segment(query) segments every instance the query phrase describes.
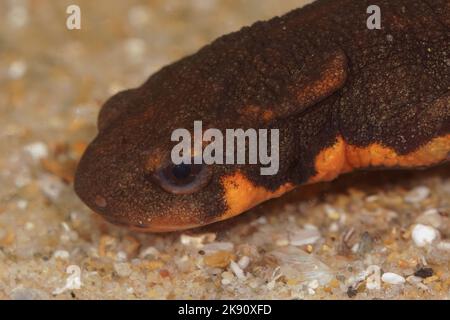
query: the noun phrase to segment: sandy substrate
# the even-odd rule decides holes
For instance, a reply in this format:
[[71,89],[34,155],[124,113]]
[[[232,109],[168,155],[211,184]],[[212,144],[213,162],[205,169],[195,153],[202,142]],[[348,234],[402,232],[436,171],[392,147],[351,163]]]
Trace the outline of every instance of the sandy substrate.
[[75,195],[72,188],[74,168],[86,145],[95,135],[96,116],[103,101],[117,91],[138,85],[160,67],[195,50],[216,37],[257,20],[285,12],[302,4],[303,0],[265,1],[193,1],[166,0],[142,1],[78,1],[82,10],[82,31],[68,31],[65,27],[66,7],[71,1],[0,1],[0,299],[97,299],[102,298],[147,299],[210,298],[354,299],[381,298],[449,298],[450,215],[450,169],[449,165],[421,172],[359,173],[344,177],[333,183],[304,187],[282,198],[265,204],[232,220],[189,232],[161,235],[136,233],[109,225],[91,212]]

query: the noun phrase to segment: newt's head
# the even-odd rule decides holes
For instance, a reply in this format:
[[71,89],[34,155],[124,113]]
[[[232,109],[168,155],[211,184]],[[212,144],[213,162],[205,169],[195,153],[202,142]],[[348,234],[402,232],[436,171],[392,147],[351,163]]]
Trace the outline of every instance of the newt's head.
[[[302,112],[341,88],[346,78],[346,55],[338,48],[320,43],[320,55],[309,55],[308,50],[292,55],[286,46],[287,38],[302,42],[295,32],[291,35],[281,20],[274,19],[269,34],[267,25],[259,23],[250,28],[220,38],[196,53],[162,69],[151,77],[139,88],[122,92],[109,99],[101,110],[98,123],[99,133],[95,140],[89,145],[79,164],[75,181],[75,191],[88,206],[111,222],[149,231],[167,231],[185,229],[207,224],[234,216],[268,199],[278,196],[292,188],[286,174],[261,178],[259,165],[216,164],[212,165],[174,165],[171,160],[171,151],[176,143],[171,141],[172,132],[183,127],[193,133],[194,121],[202,121],[203,129],[216,128],[220,130],[242,128],[280,128],[274,122]],[[296,138],[291,134],[280,133],[280,169],[283,161],[292,162],[294,154],[297,158],[299,152],[293,149],[288,140]],[[262,39],[273,47],[262,51],[259,42],[253,39]],[[291,163],[282,167],[288,168]]]
[[[157,108],[158,100],[147,96],[145,88],[124,91],[114,96],[103,106],[99,118],[99,134],[86,150],[78,166],[75,182],[75,190],[82,200],[94,211],[113,223],[130,227],[139,230],[156,232],[180,230],[202,225],[222,219],[226,209],[221,178],[226,170],[218,166],[188,164],[174,165],[171,160],[171,150],[176,143],[171,141],[171,132],[179,127],[191,130],[193,115],[176,113],[162,106]],[[145,105],[145,101],[150,101],[150,106]]]
[[[259,167],[242,165],[212,164],[173,164],[171,157],[171,151],[178,142],[171,142],[171,135],[174,129],[184,128],[191,132],[194,138],[194,121],[200,116],[194,110],[184,113],[165,104],[167,99],[160,100],[147,95],[147,87],[143,87],[126,91],[113,96],[102,108],[99,118],[99,133],[88,147],[79,163],[75,180],[75,191],[84,202],[94,211],[113,223],[144,231],[159,232],[187,229],[225,219],[240,213],[269,198],[279,195],[282,191],[272,192],[256,184],[250,177],[252,171],[259,171]],[[212,117],[208,117],[209,127],[221,126]]]

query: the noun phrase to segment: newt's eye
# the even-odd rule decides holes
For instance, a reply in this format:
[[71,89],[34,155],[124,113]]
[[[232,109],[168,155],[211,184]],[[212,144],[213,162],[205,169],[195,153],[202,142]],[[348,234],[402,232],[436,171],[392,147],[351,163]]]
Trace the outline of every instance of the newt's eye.
[[159,185],[167,192],[175,194],[190,194],[198,191],[207,185],[211,177],[211,171],[206,165],[188,164],[181,164],[177,165],[171,164],[156,171],[153,176]]

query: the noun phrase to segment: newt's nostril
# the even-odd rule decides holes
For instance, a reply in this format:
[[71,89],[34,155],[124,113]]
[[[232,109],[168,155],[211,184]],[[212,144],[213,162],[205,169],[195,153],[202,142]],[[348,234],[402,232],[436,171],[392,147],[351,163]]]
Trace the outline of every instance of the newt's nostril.
[[95,198],[95,204],[99,207],[103,208],[107,206],[107,202],[105,198],[103,196],[97,195]]

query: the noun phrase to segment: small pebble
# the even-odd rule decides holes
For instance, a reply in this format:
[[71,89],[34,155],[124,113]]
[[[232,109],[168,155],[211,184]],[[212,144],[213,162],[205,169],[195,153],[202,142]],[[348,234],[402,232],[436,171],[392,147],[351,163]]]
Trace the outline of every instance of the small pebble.
[[114,263],[114,269],[119,276],[122,277],[128,277],[132,273],[132,269],[131,269],[129,264],[125,262],[116,262],[118,263]]
[[148,24],[150,20],[150,17],[146,7],[144,6],[134,6],[129,9],[128,14],[128,22],[133,26],[137,28],[141,28]]
[[415,276],[410,276],[406,278],[406,281],[409,283],[413,284],[420,283],[422,280],[422,278]]
[[353,253],[357,253],[359,249],[360,245],[361,244],[357,243],[352,246],[351,250]]
[[184,234],[183,233],[180,237],[180,242],[184,245],[189,246],[200,247],[205,243],[214,241],[216,237],[216,234],[212,233],[207,233],[205,234],[198,235],[196,236],[192,236]]
[[141,250],[139,254],[139,258],[143,259],[148,258],[154,258],[159,255],[159,251],[154,247],[150,247],[152,246],[148,247],[147,247]]
[[68,251],[64,250],[58,250],[54,252],[53,257],[55,258],[64,259],[68,259],[69,257],[70,256]]
[[116,261],[122,261],[122,262],[127,260],[127,256],[126,252],[122,251],[118,251],[115,258],[116,258]]
[[22,200],[18,200],[17,203],[17,207],[22,210],[26,209],[28,205],[28,201],[21,199]]
[[355,297],[356,296],[358,292],[357,289],[356,289],[351,286],[349,288],[348,286],[347,293],[348,297],[351,298]]
[[42,142],[36,142],[26,145],[24,148],[25,151],[30,154],[34,161],[35,160],[39,160],[48,156],[48,149],[46,145]]
[[374,274],[366,279],[366,288],[369,290],[378,290],[381,288],[380,283],[380,279],[379,275],[377,278]]
[[381,278],[383,282],[390,284],[396,285],[405,283],[405,278],[395,273],[387,272],[388,273],[384,273]]
[[224,285],[232,284],[231,283],[234,277],[233,274],[227,271],[226,271],[222,273],[222,278],[221,283]]
[[441,241],[437,244],[437,248],[440,250],[446,251],[450,251],[450,241]]
[[319,286],[319,281],[316,279],[313,280],[308,283],[308,288],[313,289],[317,289]]
[[31,182],[31,178],[29,175],[25,174],[18,174],[15,179],[14,183],[16,187],[17,188],[21,188],[27,185]]
[[367,254],[372,251],[373,247],[373,239],[369,233],[368,232],[364,232],[361,236],[360,242],[358,243],[359,245],[357,249],[357,253],[363,256]]
[[324,208],[325,211],[328,217],[333,220],[338,220],[340,217],[340,213],[333,207],[329,205],[325,205]]
[[329,231],[330,232],[334,233],[339,231],[339,227],[338,223],[334,222],[330,224]]
[[294,246],[301,246],[311,244],[313,244],[318,241],[321,237],[320,233],[318,230],[314,229],[303,229],[289,235],[290,244]]
[[285,238],[280,238],[282,239],[277,239],[275,242],[276,245],[281,247],[289,245],[289,239]]
[[137,38],[131,38],[126,40],[125,45],[125,49],[129,59],[131,63],[132,62],[137,62],[141,60],[146,50],[146,43],[143,39]]
[[38,180],[38,184],[42,192],[49,198],[53,200],[57,200],[64,187],[65,187],[61,180],[59,179],[55,176],[48,174],[46,174],[41,176]]
[[433,208],[434,209],[429,209],[419,216],[416,220],[417,223],[431,226],[435,228],[439,228],[441,226],[442,222],[442,218],[438,210]]
[[33,230],[35,226],[34,225],[32,222],[27,222],[25,225],[25,230],[29,231]]
[[367,199],[364,199],[368,202],[374,202],[378,201],[380,197],[377,195],[371,195],[365,198]]
[[430,189],[427,187],[423,186],[419,186],[410,191],[404,198],[407,203],[416,204],[414,203],[419,203],[426,199],[430,194]]
[[246,277],[243,271],[237,263],[233,261],[231,261],[230,264],[230,268],[237,278],[241,280],[245,280],[246,278]]
[[429,291],[429,289],[426,285],[422,283],[422,278],[414,276],[410,276],[408,277],[407,277],[406,281],[411,284],[424,291]]
[[412,238],[416,246],[420,247],[424,247],[430,244],[436,239],[438,235],[438,231],[432,227],[420,224],[416,224],[412,231]]
[[11,79],[19,79],[23,77],[26,72],[27,68],[27,66],[25,62],[21,60],[19,60],[11,63],[10,67],[9,65],[8,73]]
[[435,281],[439,280],[439,277],[435,275],[432,276],[427,278],[423,280],[424,285],[425,284],[428,284]]
[[264,225],[268,223],[268,221],[266,217],[263,216],[259,218],[255,221],[259,224]]
[[211,242],[213,243],[209,243],[203,246],[202,249],[205,253],[213,253],[221,251],[233,251],[234,247],[234,244],[230,242]]
[[225,251],[218,251],[218,252],[208,255],[204,257],[204,262],[207,266],[212,267],[223,268],[227,267],[234,258],[234,256],[231,252]]
[[246,269],[248,266],[250,262],[250,258],[247,256],[243,256],[238,262],[239,267],[243,269]]
[[423,267],[419,269],[414,273],[414,276],[422,278],[427,278],[433,276],[434,272],[432,268],[427,267]]

